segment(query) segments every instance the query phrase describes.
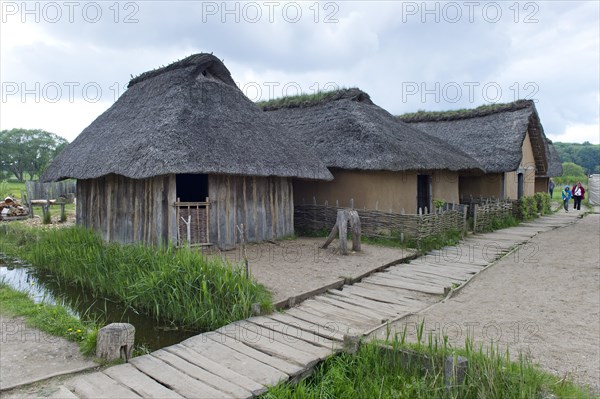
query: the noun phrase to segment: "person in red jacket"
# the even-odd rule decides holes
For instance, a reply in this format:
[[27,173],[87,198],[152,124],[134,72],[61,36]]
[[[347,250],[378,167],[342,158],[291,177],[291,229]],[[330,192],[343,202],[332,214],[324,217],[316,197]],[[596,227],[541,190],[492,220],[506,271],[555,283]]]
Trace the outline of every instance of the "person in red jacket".
[[585,192],[585,190],[580,181],[577,184],[572,187],[572,194],[574,201],[574,209],[579,210],[580,210],[581,202],[584,198]]

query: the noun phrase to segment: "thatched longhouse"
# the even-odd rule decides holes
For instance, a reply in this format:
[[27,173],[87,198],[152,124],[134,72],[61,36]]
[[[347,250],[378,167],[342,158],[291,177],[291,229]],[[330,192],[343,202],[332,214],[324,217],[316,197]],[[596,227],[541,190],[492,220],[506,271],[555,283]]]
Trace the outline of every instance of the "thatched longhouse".
[[546,175],[548,168],[548,158],[546,152],[546,138],[534,102],[529,100],[520,100],[512,103],[492,105],[469,110],[442,112],[420,112],[398,117],[403,121],[425,132],[461,149],[477,160],[486,173],[484,176],[460,175],[460,193],[462,197],[488,197],[516,199],[525,196],[533,195],[535,191],[535,176]]
[[[323,164],[301,143],[286,140],[281,133],[282,128],[245,96],[236,86],[228,70],[218,58],[209,54],[196,54],[162,68],[147,72],[131,80],[125,93],[77,137],[54,161],[43,176],[44,181],[77,178],[77,224],[99,230],[108,241],[154,243],[180,242],[187,238],[185,225],[181,222],[191,216],[193,230],[208,237],[193,239],[198,242],[209,242],[223,248],[230,248],[239,241],[236,226],[244,224],[250,242],[282,237],[293,233],[293,192],[291,178],[330,180],[332,176]],[[193,204],[205,202],[208,197],[208,221],[204,209]]]
[[440,140],[399,121],[389,113],[372,102],[368,94],[357,89],[347,89],[309,97],[306,101],[304,96],[281,99],[262,104],[263,108],[285,126],[291,134],[312,149],[331,171],[335,179],[330,182],[303,181],[295,183],[294,192],[296,203],[312,202],[313,198],[319,203],[327,202],[333,205],[337,202],[342,206],[348,206],[350,199],[354,200],[354,207],[361,208],[400,211],[415,213],[419,207],[431,209],[433,199],[458,203],[458,171],[481,172],[476,161],[460,150]]

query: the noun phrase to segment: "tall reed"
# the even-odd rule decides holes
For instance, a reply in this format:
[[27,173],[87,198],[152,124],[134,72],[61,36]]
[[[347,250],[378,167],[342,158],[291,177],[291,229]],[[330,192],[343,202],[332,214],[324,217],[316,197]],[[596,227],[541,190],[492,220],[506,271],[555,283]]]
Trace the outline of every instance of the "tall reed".
[[271,297],[266,288],[252,279],[246,278],[243,268],[225,262],[218,258],[209,258],[186,248],[178,249],[168,246],[158,248],[134,244],[126,245],[105,243],[95,232],[79,227],[74,227],[45,231],[13,226],[0,233],[0,251],[10,255],[17,256],[37,267],[51,271],[69,283],[78,285],[98,296],[103,295],[113,297],[141,312],[176,326],[199,330],[213,329],[234,321],[251,316],[252,303],[260,303],[263,309],[271,310]]

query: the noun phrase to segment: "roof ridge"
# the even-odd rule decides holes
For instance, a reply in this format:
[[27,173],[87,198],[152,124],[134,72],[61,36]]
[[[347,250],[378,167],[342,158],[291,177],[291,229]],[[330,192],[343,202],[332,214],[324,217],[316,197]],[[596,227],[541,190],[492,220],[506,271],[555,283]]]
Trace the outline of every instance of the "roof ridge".
[[407,123],[430,122],[451,121],[469,119],[481,117],[506,112],[512,112],[535,106],[533,100],[520,99],[510,103],[488,104],[470,109],[465,109],[442,111],[421,111],[395,116],[399,119]]
[[271,111],[289,108],[307,108],[346,99],[352,101],[361,102],[373,105],[370,95],[358,88],[345,88],[328,91],[322,91],[312,94],[303,94],[292,96],[283,97],[267,101],[259,102],[256,104],[265,111]]
[[214,75],[224,82],[228,84],[234,83],[230,73],[224,64],[224,62],[211,53],[201,53],[203,52],[193,54],[183,59],[171,63],[166,66],[162,66],[152,70],[144,72],[131,79],[128,84],[128,88],[136,84],[173,70],[182,69],[194,66],[199,67],[205,66],[208,69],[214,70],[213,75]]

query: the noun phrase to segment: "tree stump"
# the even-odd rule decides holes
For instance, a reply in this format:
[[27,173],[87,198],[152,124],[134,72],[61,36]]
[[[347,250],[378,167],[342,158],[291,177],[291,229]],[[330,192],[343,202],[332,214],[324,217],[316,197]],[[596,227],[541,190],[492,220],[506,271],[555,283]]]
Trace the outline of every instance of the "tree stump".
[[354,251],[361,251],[361,229],[360,220],[357,211],[353,210],[338,210],[336,222],[325,242],[321,248],[325,250],[338,234],[340,243],[340,251],[343,255],[347,255],[347,229],[348,221],[350,221],[352,236],[352,240],[353,244],[352,249]]
[[113,361],[123,357],[127,361],[131,356],[134,344],[135,336],[135,327],[128,323],[112,323],[100,329],[97,336],[96,356],[107,361]]

